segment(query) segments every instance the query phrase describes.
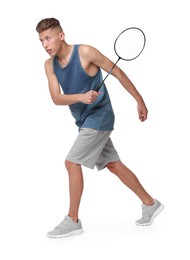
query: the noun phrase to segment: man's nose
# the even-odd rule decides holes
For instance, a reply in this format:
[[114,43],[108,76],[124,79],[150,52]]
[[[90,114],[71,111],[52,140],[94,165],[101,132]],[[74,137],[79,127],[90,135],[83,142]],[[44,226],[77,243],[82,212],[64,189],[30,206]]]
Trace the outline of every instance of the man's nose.
[[47,41],[45,41],[43,42],[43,46],[45,49],[49,46],[48,45]]

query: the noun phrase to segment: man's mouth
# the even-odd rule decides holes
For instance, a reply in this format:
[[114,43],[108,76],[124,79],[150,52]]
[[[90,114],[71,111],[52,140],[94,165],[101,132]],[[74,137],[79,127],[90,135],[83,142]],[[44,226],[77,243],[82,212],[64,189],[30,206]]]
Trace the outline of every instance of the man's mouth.
[[49,55],[52,51],[52,49],[47,49],[46,51]]

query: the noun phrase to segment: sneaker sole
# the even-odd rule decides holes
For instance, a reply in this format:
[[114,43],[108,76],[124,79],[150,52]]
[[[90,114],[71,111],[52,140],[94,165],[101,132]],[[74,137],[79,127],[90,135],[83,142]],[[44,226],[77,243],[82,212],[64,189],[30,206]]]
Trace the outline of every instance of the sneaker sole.
[[135,222],[137,226],[147,226],[151,225],[156,217],[163,211],[164,207],[164,206],[162,203],[159,208],[155,211],[150,221],[150,222],[139,224],[141,223]]
[[47,236],[50,238],[64,238],[73,236],[80,235],[84,233],[84,230],[82,229],[78,229],[80,230],[77,230],[70,232],[66,234],[55,235],[51,235],[47,233]]

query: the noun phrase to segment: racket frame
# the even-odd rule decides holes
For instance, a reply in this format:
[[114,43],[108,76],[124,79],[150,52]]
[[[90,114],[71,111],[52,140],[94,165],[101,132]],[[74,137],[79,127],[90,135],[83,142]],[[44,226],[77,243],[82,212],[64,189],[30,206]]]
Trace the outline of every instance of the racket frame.
[[[114,43],[114,50],[116,54],[118,57],[117,61],[114,64],[110,70],[100,84],[96,89],[96,90],[98,93],[100,89],[109,75],[110,75],[112,71],[119,61],[119,60],[130,61],[131,61],[135,59],[143,52],[146,42],[146,38],[145,34],[140,28],[136,27],[130,27],[126,29],[121,32],[117,37]],[[130,29],[135,29],[140,31],[142,33],[144,40],[144,42],[141,50],[135,57],[128,59],[123,58],[119,55],[118,54],[116,48],[116,44],[118,39],[122,34],[128,30],[132,30]]]

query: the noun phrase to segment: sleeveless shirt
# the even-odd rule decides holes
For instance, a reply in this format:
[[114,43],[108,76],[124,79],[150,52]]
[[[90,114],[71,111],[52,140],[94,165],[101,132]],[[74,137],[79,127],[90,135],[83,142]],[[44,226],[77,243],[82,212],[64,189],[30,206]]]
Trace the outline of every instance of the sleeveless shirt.
[[[102,73],[99,67],[97,74],[93,76],[88,75],[82,66],[79,55],[79,45],[74,45],[72,53],[69,61],[66,67],[62,68],[58,61],[57,55],[53,57],[53,66],[54,72],[62,89],[64,94],[79,94],[88,92],[90,90],[95,90],[97,86],[99,86],[102,81]],[[97,130],[108,131],[113,130],[114,124],[114,114],[108,92],[106,88],[105,84],[103,84],[100,90],[101,94],[99,94],[97,99],[94,103],[90,104],[85,104],[81,102],[69,105],[70,110],[75,120],[76,125],[80,128],[92,128]]]

